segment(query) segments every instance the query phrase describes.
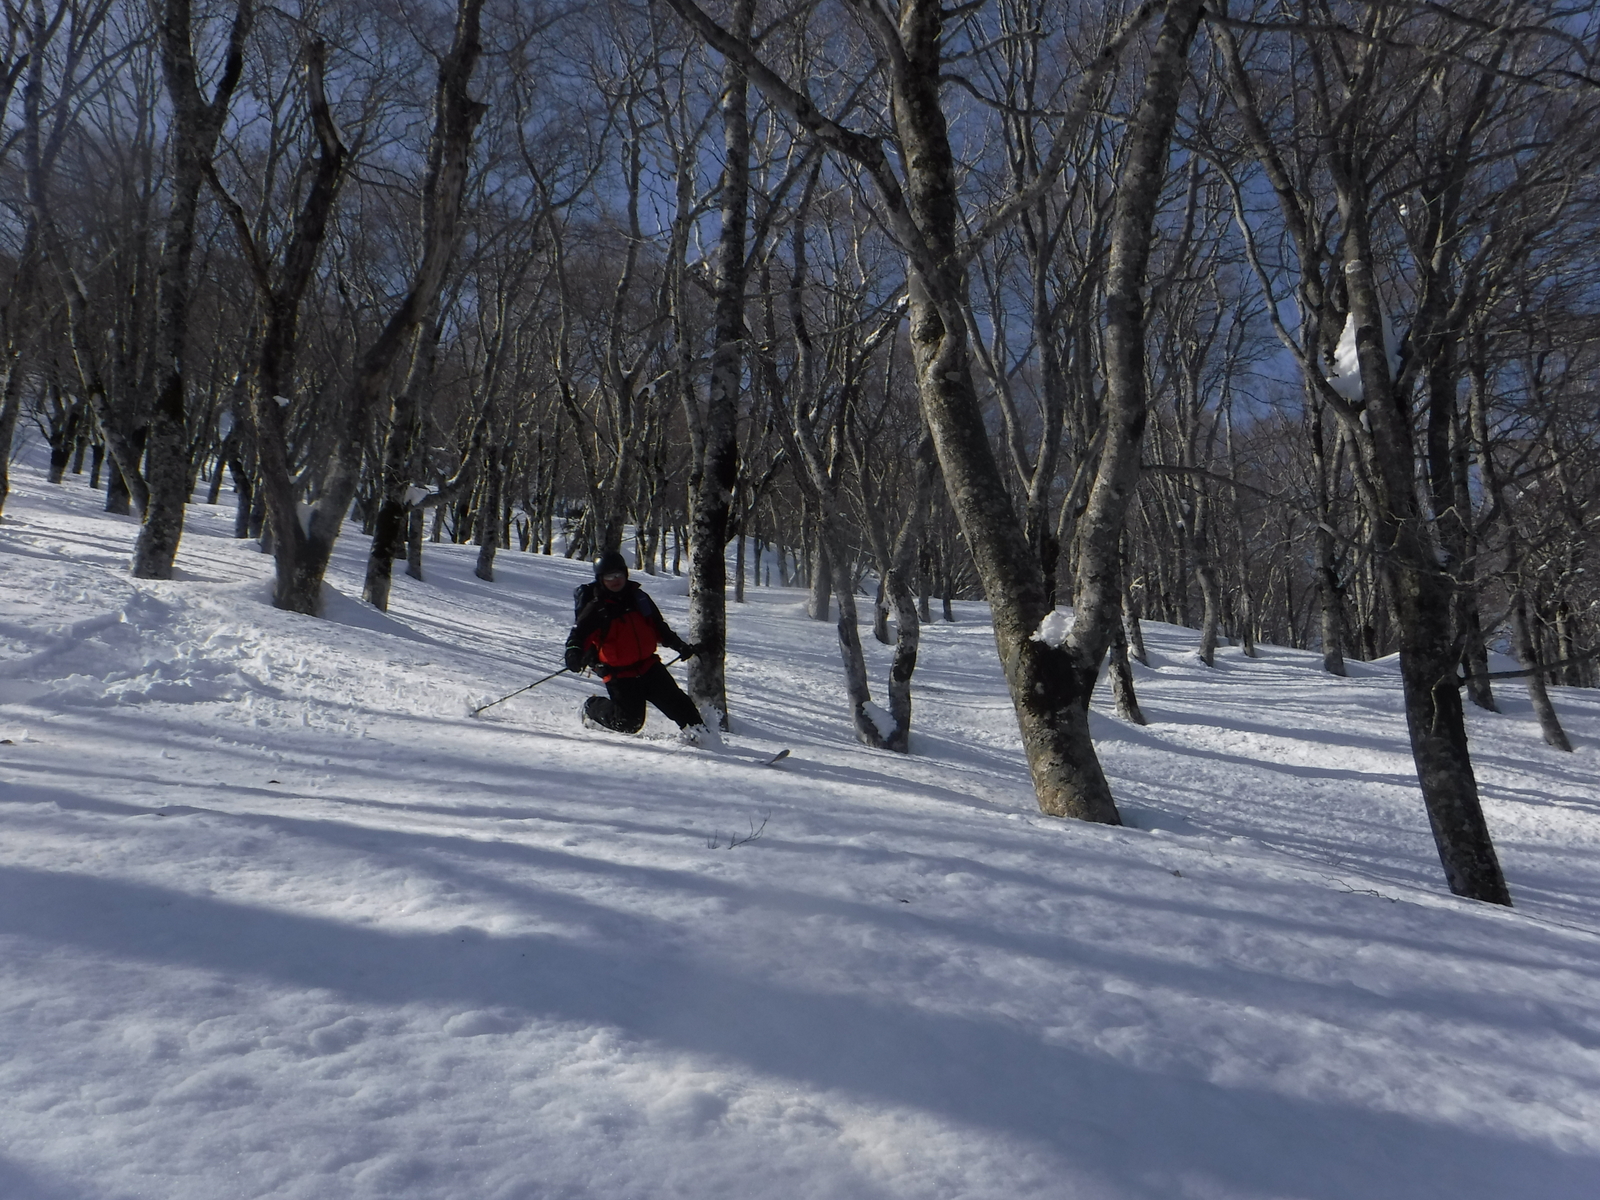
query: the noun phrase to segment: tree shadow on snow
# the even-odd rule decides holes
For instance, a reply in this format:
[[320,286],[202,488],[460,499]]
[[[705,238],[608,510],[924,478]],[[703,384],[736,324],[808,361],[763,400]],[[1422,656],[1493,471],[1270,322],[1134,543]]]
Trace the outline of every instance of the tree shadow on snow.
[[8,1200],[92,1200],[91,1196],[78,1187],[70,1189],[45,1182],[36,1175],[27,1171],[10,1159],[0,1157],[0,1196]]
[[140,884],[10,867],[0,872],[0,932],[99,953],[338,992],[355,1000],[394,1006],[417,1002],[517,1010],[570,1021],[606,1023],[645,1043],[744,1064],[756,1071],[934,1114],[951,1122],[1028,1140],[1060,1157],[1064,1168],[1121,1181],[1127,1196],[1163,1200],[1182,1195],[1290,1195],[1307,1200],[1422,1200],[1429,1197],[1541,1200],[1594,1195],[1600,1184],[1600,1159],[1477,1129],[1205,1080],[1173,1070],[1151,1071],[1050,1043],[1037,1030],[1008,1019],[950,1015],[858,995],[808,993],[698,962],[643,939],[623,952],[603,942],[540,936],[494,937],[468,930],[409,935],[244,906]]

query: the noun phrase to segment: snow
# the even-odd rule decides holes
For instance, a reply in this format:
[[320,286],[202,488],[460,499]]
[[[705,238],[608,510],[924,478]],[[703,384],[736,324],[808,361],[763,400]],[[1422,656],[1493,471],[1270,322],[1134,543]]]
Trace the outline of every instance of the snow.
[[869,701],[863,704],[863,712],[872,723],[880,738],[885,741],[894,735],[898,728],[898,723],[890,711],[884,708],[875,702]]
[[[1335,352],[1329,382],[1339,395],[1350,401],[1359,402],[1363,395],[1356,335],[1356,322],[1354,314],[1349,313]],[[1381,332],[1391,378],[1398,376],[1399,362],[1394,332],[1388,316],[1383,314]]]
[[1056,608],[1042,619],[1039,626],[1031,636],[1031,640],[1040,641],[1056,648],[1063,646],[1071,633],[1072,621],[1072,614],[1070,610]]
[[[1347,680],[1321,674],[1318,655],[1271,647],[1198,665],[1192,631],[1145,623],[1152,667],[1135,669],[1148,729],[1091,718],[1126,828],[1050,820],[1037,814],[983,605],[923,631],[910,757],[855,745],[832,628],[806,619],[801,591],[753,587],[731,612],[727,754],[680,746],[657,713],[636,740],[582,729],[576,709],[595,684],[568,673],[471,719],[464,712],[556,669],[582,562],[502,551],[493,585],[474,578],[475,547],[427,546],[424,583],[397,575],[388,615],[358,602],[364,544],[351,533],[339,543],[325,620],[270,608],[270,559],[232,535],[231,507],[192,506],[175,581],[134,581],[125,571],[136,522],[104,514],[80,477],[52,488],[32,458],[19,463],[0,536],[0,1191],[5,1200],[440,1197],[492,1200],[1034,1200],[1585,1200],[1600,1193],[1600,696],[1568,688],[1555,693],[1577,753],[1546,749],[1520,692],[1502,688],[1503,714],[1471,713],[1474,756],[1516,909],[1459,901],[1444,890],[1408,756],[1394,662],[1352,663]],[[684,580],[639,576],[680,632],[687,622]],[[881,682],[892,651],[867,640],[868,664]],[[785,746],[794,754],[770,770],[752,762]]]

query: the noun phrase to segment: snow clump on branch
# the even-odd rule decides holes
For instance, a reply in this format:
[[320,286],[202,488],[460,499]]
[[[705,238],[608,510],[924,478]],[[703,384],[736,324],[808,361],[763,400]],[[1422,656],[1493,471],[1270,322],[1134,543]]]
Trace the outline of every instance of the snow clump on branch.
[[1055,648],[1061,648],[1071,631],[1072,616],[1069,610],[1057,608],[1045,617],[1031,636],[1031,640],[1044,642]]
[[[1329,383],[1341,397],[1354,402],[1362,401],[1363,393],[1356,339],[1356,326],[1354,314],[1347,314],[1347,319],[1333,358],[1332,368],[1328,376]],[[1382,317],[1382,336],[1391,379],[1399,373],[1399,357],[1395,349],[1395,335],[1387,314]]]

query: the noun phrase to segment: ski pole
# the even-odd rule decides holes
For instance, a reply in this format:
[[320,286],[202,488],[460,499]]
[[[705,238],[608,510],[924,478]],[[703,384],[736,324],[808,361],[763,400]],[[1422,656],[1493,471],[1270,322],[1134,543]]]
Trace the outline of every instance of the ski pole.
[[567,673],[567,668],[563,667],[507,695],[471,710],[470,715],[475,716],[488,708],[499,704],[558,676]]
[[[470,715],[475,716],[490,707],[497,705],[539,685],[568,672],[568,668],[563,667],[515,691],[488,703],[470,710]],[[670,666],[685,660],[682,655],[663,665]]]

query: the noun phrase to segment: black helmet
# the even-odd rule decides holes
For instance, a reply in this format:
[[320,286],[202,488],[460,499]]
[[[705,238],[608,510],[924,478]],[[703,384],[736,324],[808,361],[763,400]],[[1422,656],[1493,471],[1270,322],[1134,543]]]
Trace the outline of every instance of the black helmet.
[[623,555],[617,551],[609,551],[596,560],[594,567],[594,577],[598,581],[608,574],[620,571],[626,576],[628,572],[627,564]]

